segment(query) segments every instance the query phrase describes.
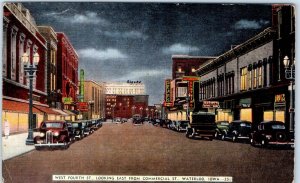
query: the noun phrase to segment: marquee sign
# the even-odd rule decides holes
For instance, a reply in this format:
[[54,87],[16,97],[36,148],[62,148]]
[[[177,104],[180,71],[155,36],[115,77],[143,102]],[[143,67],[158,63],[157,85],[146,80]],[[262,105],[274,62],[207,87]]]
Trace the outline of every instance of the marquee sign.
[[165,106],[172,106],[171,93],[171,79],[166,79],[165,82]]
[[206,108],[219,108],[220,104],[219,106],[219,101],[203,101],[203,106],[201,107]]
[[62,100],[63,103],[67,105],[69,105],[73,103],[73,98],[69,97],[63,97]]
[[78,102],[77,107],[79,111],[84,112],[88,112],[88,102]]

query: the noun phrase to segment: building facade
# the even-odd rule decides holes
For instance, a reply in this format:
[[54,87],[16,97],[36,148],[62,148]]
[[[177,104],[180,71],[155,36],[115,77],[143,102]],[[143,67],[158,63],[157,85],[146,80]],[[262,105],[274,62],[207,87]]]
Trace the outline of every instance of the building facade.
[[165,82],[164,105],[163,113],[164,113],[163,117],[167,117],[168,119],[175,120],[185,120],[188,118],[187,113],[188,110],[190,112],[194,110],[195,104],[198,100],[198,94],[194,94],[199,92],[196,90],[194,90],[196,84],[198,87],[200,78],[196,74],[196,70],[203,64],[209,60],[216,58],[217,57],[205,56],[199,56],[177,55],[172,55],[172,79],[166,79]]
[[33,78],[33,93],[32,97],[33,103],[33,117],[34,127],[38,126],[40,122],[46,119],[60,119],[61,115],[55,111],[51,110],[47,104],[47,44],[45,39],[39,31],[35,22],[28,9],[27,9],[20,3],[4,3],[3,8],[3,46],[2,65],[3,87],[3,100],[2,117],[3,121],[9,121],[11,133],[28,131],[29,96],[29,80],[26,76],[24,69],[24,64],[22,61],[22,56],[25,52],[29,57],[31,64],[35,53],[38,53],[39,57],[39,61],[37,68],[36,77]]
[[57,93],[57,42],[58,44],[57,35],[56,33],[51,26],[38,26],[39,31],[47,41],[47,50],[48,48],[47,55],[47,103],[50,107],[57,108],[58,104],[56,103],[60,103],[59,98],[61,98],[61,93]]
[[76,106],[77,96],[76,96],[78,88],[78,64],[79,58],[77,53],[66,35],[63,33],[58,32],[57,35],[58,42],[57,57],[57,93],[59,93],[62,98],[60,99],[60,103],[58,103],[58,108],[61,108],[67,110],[75,110]]
[[95,81],[90,81],[86,80],[85,82],[84,80],[84,102],[87,102],[88,104],[88,108],[89,108],[88,112],[84,113],[83,118],[84,119],[93,119],[104,118],[105,116],[105,89],[103,85],[103,84],[96,83]]
[[103,84],[105,84],[106,94],[119,95],[143,95],[146,93],[145,88],[145,84],[140,81],[129,81],[129,80],[126,82],[107,82]]

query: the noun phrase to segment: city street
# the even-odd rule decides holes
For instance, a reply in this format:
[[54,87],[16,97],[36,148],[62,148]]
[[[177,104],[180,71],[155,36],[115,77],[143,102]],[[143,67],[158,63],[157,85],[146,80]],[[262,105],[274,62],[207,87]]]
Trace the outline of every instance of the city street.
[[179,176],[185,175],[204,176],[233,176],[233,182],[253,182],[257,183],[264,182],[272,182],[289,183],[293,181],[294,150],[266,149],[256,148],[244,143],[233,143],[228,141],[212,140],[195,140],[187,139],[184,133],[180,133],[146,123],[140,126],[134,126],[131,122],[121,124],[106,123],[101,128],[91,135],[81,140],[74,143],[66,150],[52,150],[32,151],[24,155],[8,160],[4,161],[3,166],[3,175],[6,183],[31,182],[52,182],[52,174],[77,175],[154,175]]

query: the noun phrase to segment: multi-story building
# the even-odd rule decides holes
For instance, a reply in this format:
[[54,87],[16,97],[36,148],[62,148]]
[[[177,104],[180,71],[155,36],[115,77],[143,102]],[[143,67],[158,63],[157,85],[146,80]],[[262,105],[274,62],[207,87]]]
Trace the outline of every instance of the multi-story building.
[[88,103],[88,108],[89,108],[88,112],[84,113],[83,119],[93,119],[102,118],[106,115],[104,114],[105,110],[105,89],[103,85],[104,84],[96,83],[95,81],[87,80],[85,81],[84,82],[84,94],[83,101]]
[[71,43],[66,35],[63,33],[58,32],[57,35],[58,42],[57,57],[57,93],[61,93],[61,97],[60,102],[58,107],[67,110],[75,110],[76,106],[75,102],[77,101],[77,97],[76,96],[78,88],[78,63],[79,57]]
[[33,78],[33,94],[32,98],[33,102],[33,120],[35,128],[42,120],[47,119],[60,118],[60,114],[50,109],[48,105],[46,105],[47,101],[47,46],[46,41],[39,31],[35,22],[28,9],[24,8],[21,3],[4,3],[3,10],[3,46],[2,65],[3,87],[3,98],[2,119],[7,120],[10,124],[10,133],[27,131],[28,127],[29,97],[29,80],[26,76],[24,69],[24,64],[22,61],[23,54],[25,53],[29,56],[29,60],[32,64],[33,56],[34,54],[38,53],[39,57],[39,61],[37,68],[36,77]]
[[[195,95],[194,92],[195,85],[199,85],[199,78],[196,74],[196,70],[204,63],[215,58],[210,56],[199,56],[177,55],[172,55],[172,79],[165,80],[165,88],[164,113],[166,112],[168,119],[176,120],[187,119],[187,110],[193,111],[195,106],[194,104],[198,99],[198,95]],[[187,103],[187,99],[189,100]]]
[[217,120],[226,120],[231,121],[235,119],[239,119],[252,121],[256,125],[262,121],[273,120],[283,121],[292,132],[294,122],[289,122],[293,115],[293,99],[288,87],[290,83],[285,77],[285,70],[283,62],[286,55],[293,61],[295,57],[295,29],[294,25],[295,15],[293,6],[279,5],[281,6],[273,6],[273,24],[272,28],[268,28],[247,41],[228,51],[222,55],[204,65],[197,70],[197,74],[201,77],[200,90],[200,102],[211,101],[216,101],[220,104],[218,109],[212,107],[210,110],[216,110],[216,116]]
[[144,95],[145,93],[145,84],[140,81],[129,81],[129,80],[126,82],[110,82],[104,83],[105,85],[106,90],[106,94],[123,95]]
[[107,94],[106,97],[106,113],[105,115],[107,119],[112,119],[117,117],[124,118],[130,118],[134,116],[135,115],[137,115],[145,117],[149,115],[148,100],[149,96],[147,95],[119,95]]
[[57,44],[58,42],[56,33],[51,26],[38,26],[39,31],[47,41],[47,50],[48,48],[47,55],[47,104],[51,107],[55,108],[57,107],[57,103],[60,102],[59,100],[61,93],[58,93],[57,90]]

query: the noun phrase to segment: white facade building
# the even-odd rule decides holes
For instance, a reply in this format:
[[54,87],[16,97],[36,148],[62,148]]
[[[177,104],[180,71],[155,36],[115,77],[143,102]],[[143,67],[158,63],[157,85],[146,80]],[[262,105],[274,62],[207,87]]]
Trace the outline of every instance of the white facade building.
[[135,81],[133,82],[130,81],[126,82],[108,82],[104,83],[106,95],[107,94],[124,95],[145,95],[145,84],[140,82],[141,81]]

